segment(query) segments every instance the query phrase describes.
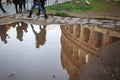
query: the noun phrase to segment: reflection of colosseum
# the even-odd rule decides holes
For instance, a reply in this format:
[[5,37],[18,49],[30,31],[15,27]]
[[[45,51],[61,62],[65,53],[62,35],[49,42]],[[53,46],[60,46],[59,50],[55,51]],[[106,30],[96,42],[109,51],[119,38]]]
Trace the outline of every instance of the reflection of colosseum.
[[120,41],[120,28],[115,27],[113,28],[98,27],[94,27],[85,25],[81,27],[80,25],[61,25],[62,35],[61,39],[62,47],[61,60],[63,67],[64,68],[66,69],[70,77],[70,80],[78,80],[82,66],[85,66],[82,64],[85,64],[91,61],[93,57],[96,53],[99,50],[105,46],[114,42],[119,41]]

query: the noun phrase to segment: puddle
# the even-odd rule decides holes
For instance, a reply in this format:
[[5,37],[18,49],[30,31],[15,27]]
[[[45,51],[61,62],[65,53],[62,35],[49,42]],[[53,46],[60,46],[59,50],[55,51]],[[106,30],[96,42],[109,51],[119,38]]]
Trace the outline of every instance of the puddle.
[[[0,38],[1,36],[0,45],[0,80],[79,80],[82,73],[81,71],[84,71],[84,66],[87,65],[92,62],[93,59],[96,54],[99,55],[99,51],[104,47],[114,43],[120,41],[120,28],[118,27],[94,27],[90,25],[83,25],[85,26],[77,25],[63,25],[55,24],[45,25],[41,25],[31,24],[23,22],[13,22],[15,23],[3,24],[5,25],[0,25]],[[115,70],[119,70],[117,67]],[[120,49],[120,47],[117,48]]]
[[[17,80],[53,80],[53,78],[56,80],[62,79],[63,80],[68,80],[69,78],[69,77],[65,70],[62,69],[60,54],[61,56],[61,45],[60,40],[61,34],[60,25],[55,24],[49,25],[38,25],[21,22],[16,22],[14,23],[2,25],[0,27],[0,34],[1,38],[0,43],[0,80],[7,80],[7,78],[9,78],[8,80],[14,79]],[[13,75],[14,74],[16,75]]]

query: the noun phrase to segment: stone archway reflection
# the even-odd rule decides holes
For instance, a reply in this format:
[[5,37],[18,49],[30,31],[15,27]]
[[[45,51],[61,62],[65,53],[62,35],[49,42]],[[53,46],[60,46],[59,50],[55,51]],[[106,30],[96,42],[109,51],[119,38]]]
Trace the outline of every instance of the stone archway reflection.
[[81,76],[79,75],[83,74],[80,72],[82,72],[84,67],[87,63],[91,63],[93,59],[96,54],[100,54],[98,52],[104,47],[108,45],[114,43],[112,42],[120,41],[120,28],[116,27],[107,28],[105,27],[97,27],[97,26],[95,27],[87,25],[81,25],[83,26],[79,25],[61,25],[62,34],[61,41],[62,46],[61,53],[61,62],[64,69],[66,69],[68,74],[69,74],[70,78],[70,80],[79,80]]

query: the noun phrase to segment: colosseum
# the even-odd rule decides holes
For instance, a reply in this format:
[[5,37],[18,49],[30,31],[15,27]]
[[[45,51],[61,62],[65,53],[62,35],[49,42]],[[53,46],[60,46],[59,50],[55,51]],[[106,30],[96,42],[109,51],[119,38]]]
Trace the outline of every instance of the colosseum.
[[98,55],[100,50],[101,50],[106,46],[115,42],[120,41],[120,28],[118,27],[110,27],[112,28],[99,26],[94,27],[89,25],[61,25],[62,34],[61,41],[62,45],[61,56],[61,60],[63,68],[66,69],[68,74],[69,74],[70,78],[70,80],[79,80],[80,76],[83,66],[87,64],[88,62],[89,64],[97,53]]

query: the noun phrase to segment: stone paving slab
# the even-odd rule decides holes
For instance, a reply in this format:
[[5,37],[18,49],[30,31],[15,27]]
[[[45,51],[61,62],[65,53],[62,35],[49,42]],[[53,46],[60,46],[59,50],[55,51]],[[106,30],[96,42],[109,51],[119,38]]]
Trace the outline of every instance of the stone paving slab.
[[[120,21],[110,20],[98,20],[90,18],[86,18],[86,16],[84,19],[84,15],[83,17],[79,17],[79,16],[83,16],[82,15],[78,15],[78,17],[67,17],[55,16],[49,14],[48,17],[48,19],[44,19],[44,15],[42,13],[42,15],[38,17],[38,16],[35,15],[37,14],[33,14],[31,19],[29,19],[27,18],[28,14],[28,13],[25,12],[20,14],[15,14],[15,9],[14,4],[9,5],[3,4],[4,9],[5,8],[8,13],[6,14],[4,14],[0,9],[0,19],[1,17],[0,22],[0,24],[7,23],[5,22],[12,21],[18,21],[23,20],[27,22],[39,24],[54,24],[52,23],[57,24],[81,24],[81,25],[85,24],[100,25],[104,25],[102,24],[113,27],[114,25],[116,26],[120,26]],[[87,14],[83,14],[86,15],[87,17]],[[120,17],[116,17],[119,18],[120,18]]]
[[28,14],[29,13],[20,13],[22,14],[17,14],[7,15],[7,17],[13,18],[17,20],[24,20],[28,22],[34,23],[49,24],[82,24],[80,25],[88,24],[99,25],[103,25],[109,27],[114,27],[115,26],[120,27],[120,21],[108,20],[101,20],[93,19],[81,18],[77,17],[79,18],[73,17],[64,17],[58,16],[48,15],[48,19],[44,19],[44,15],[42,14],[38,17],[35,13],[34,15],[33,13],[32,18],[27,18]]
[[[34,20],[42,22],[51,23],[67,24],[89,24],[90,23],[91,24],[104,25],[102,24],[107,25],[113,27],[115,25],[120,26],[120,21],[117,21],[115,24],[115,21],[109,20],[100,20],[92,19],[80,18],[70,17],[66,17],[54,16],[48,15],[48,19],[44,19],[44,15],[39,16],[39,17],[35,14],[33,14],[31,19]],[[15,15],[15,19],[16,18],[29,19],[27,18],[28,14],[25,13],[21,13],[23,14]]]

